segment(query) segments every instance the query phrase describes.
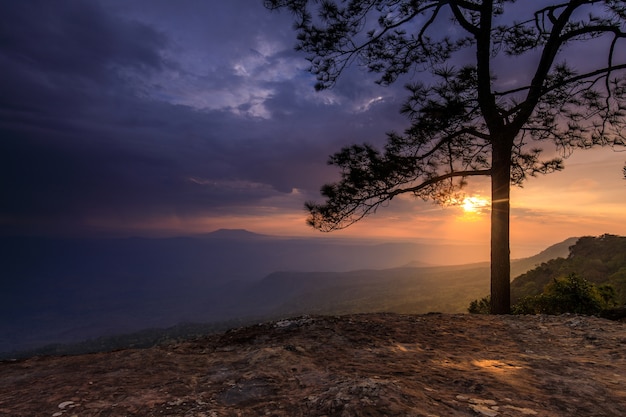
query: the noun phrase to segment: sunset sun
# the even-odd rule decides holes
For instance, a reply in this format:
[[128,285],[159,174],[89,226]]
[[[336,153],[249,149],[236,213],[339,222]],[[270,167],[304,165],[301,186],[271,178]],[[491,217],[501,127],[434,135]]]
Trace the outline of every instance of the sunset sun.
[[489,202],[487,199],[477,196],[467,197],[462,202],[461,206],[466,213],[479,213],[489,207]]

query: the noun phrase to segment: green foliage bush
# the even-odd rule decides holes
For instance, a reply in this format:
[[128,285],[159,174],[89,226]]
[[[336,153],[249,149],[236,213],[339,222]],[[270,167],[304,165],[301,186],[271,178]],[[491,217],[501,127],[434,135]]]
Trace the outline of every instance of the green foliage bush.
[[[615,315],[611,310],[619,311],[626,310],[626,237],[606,234],[597,237],[588,236],[580,238],[569,249],[570,255],[566,258],[556,258],[543,263],[514,279],[511,285],[512,312],[519,314],[535,314],[539,313],[550,314],[573,313],[586,314]],[[473,300],[468,310],[472,313],[489,313],[489,299]],[[555,280],[554,277],[562,277]]]
[[626,305],[626,237],[607,234],[597,237],[581,237],[576,244],[570,247],[570,255],[566,258],[559,258],[550,260],[515,278],[511,284],[511,300],[513,304],[518,303],[523,297],[540,295],[546,286],[550,284],[555,277],[565,277],[573,273],[583,276],[587,280],[599,287],[605,284],[611,285],[615,291],[615,301],[617,305]]
[[[565,278],[555,279],[550,284],[546,286],[542,294],[523,297],[512,307],[512,314],[548,314],[555,315],[567,313],[590,315],[597,315],[616,306],[616,290],[610,285],[601,285],[597,286],[576,274],[571,274]],[[473,314],[490,314],[490,296],[472,301],[469,306],[468,311]]]
[[468,310],[469,313],[474,314],[490,314],[490,296],[487,296],[479,300],[475,300],[470,303]]
[[547,285],[543,293],[539,295],[523,297],[512,309],[513,314],[557,314],[570,313],[592,315],[598,314],[603,310],[614,306],[615,292],[611,286],[605,285],[598,287],[584,278],[576,274],[570,274],[567,278],[554,279],[552,283]]

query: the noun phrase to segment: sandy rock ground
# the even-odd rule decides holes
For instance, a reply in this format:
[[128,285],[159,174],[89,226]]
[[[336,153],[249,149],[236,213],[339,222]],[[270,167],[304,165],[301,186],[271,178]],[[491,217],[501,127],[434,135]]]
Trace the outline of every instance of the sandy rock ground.
[[153,416],[210,417],[229,416],[430,416],[626,416],[626,324],[592,317],[570,316],[492,316],[435,314],[421,315],[364,314],[335,317],[307,316],[239,329],[201,339],[142,350],[130,350],[66,357],[44,357],[0,363],[0,416],[22,417]]

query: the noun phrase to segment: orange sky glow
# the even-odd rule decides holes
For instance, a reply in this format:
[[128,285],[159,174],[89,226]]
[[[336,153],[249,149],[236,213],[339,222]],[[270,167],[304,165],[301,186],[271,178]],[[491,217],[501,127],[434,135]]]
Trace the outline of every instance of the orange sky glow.
[[[515,258],[534,255],[550,245],[574,236],[600,235],[606,233],[626,235],[626,182],[622,175],[626,154],[608,149],[577,151],[565,161],[565,169],[560,172],[528,179],[523,188],[513,188],[511,199],[511,256]],[[270,235],[328,238],[356,238],[428,241],[439,243],[471,243],[484,248],[484,261],[489,258],[489,207],[476,207],[473,211],[464,209],[463,205],[444,207],[403,195],[388,207],[381,207],[377,213],[345,229],[329,233],[321,233],[310,228],[305,224],[306,214],[304,210],[277,210],[275,204],[259,205],[246,215],[206,216],[187,218],[173,217],[131,222],[138,233],[152,231],[162,235],[174,235],[204,233],[223,228],[239,228]],[[469,197],[483,201],[489,199],[489,182],[485,179],[470,181],[466,191]],[[302,196],[295,190],[284,198],[299,202]],[[103,219],[93,219],[92,224],[106,228],[108,221]]]

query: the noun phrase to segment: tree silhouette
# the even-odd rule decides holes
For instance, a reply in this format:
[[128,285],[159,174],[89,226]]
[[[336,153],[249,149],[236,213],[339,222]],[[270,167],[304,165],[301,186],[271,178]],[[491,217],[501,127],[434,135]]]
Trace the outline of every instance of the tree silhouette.
[[[390,133],[382,151],[366,144],[347,147],[331,156],[329,163],[340,168],[340,181],[322,186],[323,204],[307,203],[310,225],[325,232],[343,228],[372,213],[398,195],[408,193],[423,199],[446,203],[459,197],[468,178],[479,175],[491,177],[491,313],[502,314],[510,313],[510,265],[509,238],[511,185],[521,185],[527,177],[563,169],[562,159],[576,148],[588,148],[598,145],[623,146],[626,139],[626,58],[624,54],[626,34],[626,2],[611,0],[581,0],[532,2],[533,11],[527,12],[531,2],[462,0],[316,0],[265,0],[268,9],[287,9],[293,13],[297,35],[297,49],[307,54],[311,72],[317,76],[316,90],[332,87],[347,66],[355,62],[378,74],[380,84],[389,85],[407,74],[423,73],[426,81],[414,81],[407,86],[409,97],[401,110],[410,120],[411,126],[402,133]],[[576,70],[567,60],[585,40],[603,55],[601,61],[585,59],[583,70]],[[551,143],[560,157],[542,158],[542,145]]]

